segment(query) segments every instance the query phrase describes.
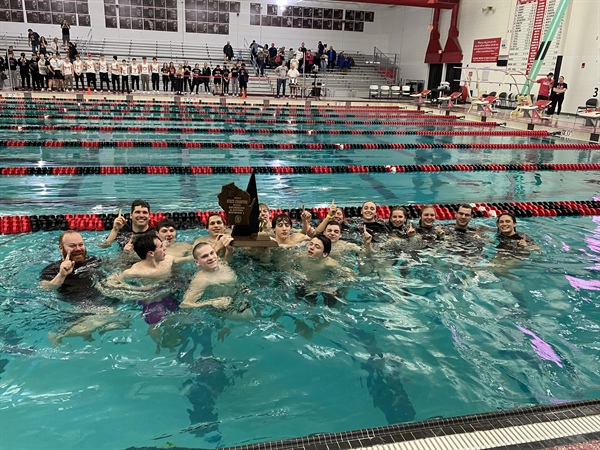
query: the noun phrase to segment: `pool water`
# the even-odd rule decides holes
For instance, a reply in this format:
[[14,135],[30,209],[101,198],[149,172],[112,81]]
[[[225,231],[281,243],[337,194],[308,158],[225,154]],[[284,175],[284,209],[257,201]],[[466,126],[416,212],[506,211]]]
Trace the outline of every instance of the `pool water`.
[[[2,310],[0,321],[0,428],[2,448],[106,449],[153,446],[214,448],[406,422],[600,397],[599,357],[600,217],[520,218],[517,229],[530,235],[543,250],[522,260],[498,258],[492,233],[480,247],[465,249],[448,240],[432,248],[403,247],[379,252],[373,263],[357,257],[344,258],[343,264],[359,274],[353,282],[331,278],[328,284],[337,290],[338,303],[328,308],[320,296],[315,305],[298,296],[299,276],[293,272],[296,254],[277,248],[270,263],[239,256],[231,263],[238,276],[237,302],[249,302],[253,317],[207,310],[172,312],[157,328],[148,327],[136,302],[119,302],[109,325],[88,336],[66,338],[56,346],[47,337],[82,315],[77,307],[60,300],[59,295],[39,290],[37,284],[40,270],[59,257],[56,231],[0,236],[0,290]],[[324,207],[333,199],[341,206],[358,206],[368,198],[382,204],[587,200],[599,196],[598,172],[478,172],[257,175],[259,198],[275,208]],[[2,166],[85,165],[298,165],[506,163],[519,162],[572,163],[599,162],[599,151],[449,149],[375,150],[184,149],[0,147]],[[223,185],[232,181],[245,188],[249,175],[2,176],[2,215],[114,213],[140,196],[150,201],[153,211],[189,211],[218,209],[216,196]],[[83,232],[89,253],[103,258],[107,274],[123,264],[116,248],[101,250],[96,246],[108,233]],[[441,142],[495,142],[496,137],[396,137],[393,142]],[[209,139],[265,142],[266,136],[221,133]],[[337,136],[338,142],[391,142],[391,136]],[[178,297],[196,269],[191,264],[182,268],[174,292]],[[177,240],[190,242],[207,233],[203,230],[182,230]],[[320,142],[321,137],[296,134],[294,142]],[[555,139],[515,137],[510,142],[549,142]],[[494,226],[492,219],[475,219],[472,224]],[[358,233],[349,233],[348,239],[359,240]],[[159,139],[151,133],[141,139]]]

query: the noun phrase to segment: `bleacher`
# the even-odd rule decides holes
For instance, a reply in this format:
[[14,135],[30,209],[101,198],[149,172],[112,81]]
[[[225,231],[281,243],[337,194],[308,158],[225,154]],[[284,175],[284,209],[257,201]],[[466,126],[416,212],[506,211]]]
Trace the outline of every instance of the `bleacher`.
[[[116,54],[119,60],[136,57],[139,61],[143,55],[150,59],[156,56],[161,64],[167,62],[180,63],[187,59],[191,65],[207,62],[213,69],[216,64],[223,64],[222,46],[197,43],[172,42],[168,41],[96,40],[86,38],[73,40],[82,56],[91,52],[96,60],[101,52],[109,60]],[[372,62],[373,57],[358,51],[343,50],[354,59],[355,66],[346,72],[335,69],[319,73],[317,82],[325,86],[325,98],[344,99],[369,98],[369,88],[373,85],[390,85],[394,82],[385,78],[377,65]],[[276,76],[272,68],[265,68],[264,77],[257,78],[255,68],[251,60],[249,48],[242,48],[243,61],[250,72],[249,95],[273,96],[276,91]],[[4,49],[13,44],[16,55],[23,51],[29,54],[30,50],[26,35],[1,35],[0,42]],[[307,74],[305,79],[300,78],[300,83],[307,86],[312,85],[313,79]],[[234,48],[236,56],[240,49]]]

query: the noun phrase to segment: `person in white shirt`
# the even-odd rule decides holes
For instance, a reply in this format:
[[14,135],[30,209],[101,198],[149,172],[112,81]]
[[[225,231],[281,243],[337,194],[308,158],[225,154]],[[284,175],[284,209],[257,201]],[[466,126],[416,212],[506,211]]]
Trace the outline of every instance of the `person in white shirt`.
[[127,63],[126,59],[123,59],[121,65],[120,63],[121,79],[121,93],[128,93],[130,92],[129,87],[129,67]]
[[107,60],[106,62],[105,56],[101,53],[98,63],[98,70],[100,78],[100,90],[103,91],[104,89],[104,83],[106,83],[106,88],[108,92],[110,92],[109,73],[109,64]]
[[81,82],[81,89],[84,90],[83,71],[84,65],[80,58],[80,54],[77,54],[73,63],[74,76],[75,80],[75,89],[79,91],[79,82]]
[[147,58],[143,56],[142,61],[142,62],[140,66],[141,77],[142,91],[144,93],[149,93],[150,89],[149,85],[150,79],[150,70],[151,68],[149,63],[148,65]]
[[120,65],[119,65],[117,56],[113,56],[113,62],[112,60],[110,71],[111,69],[111,75],[112,89],[115,93],[119,91],[120,89],[120,82],[121,70]]
[[59,57],[58,53],[54,53],[50,61],[50,70],[52,74],[52,78],[49,77],[49,90],[53,90],[53,85],[54,81],[57,85],[55,86],[57,90],[62,90],[62,83],[63,77],[62,73],[63,65],[63,61]]
[[69,57],[67,55],[64,59],[63,65],[64,87],[65,91],[73,91],[73,65],[70,61]]
[[132,61],[130,70],[131,78],[131,88],[132,92],[139,91],[139,87],[140,71],[141,67],[137,62],[136,58],[133,58]]
[[85,62],[84,67],[85,65],[87,84],[88,88],[90,88],[93,83],[94,92],[97,92],[96,75],[96,64],[93,60],[91,54],[88,54],[88,58]]
[[158,62],[156,57],[154,57],[152,61],[151,68],[152,89],[154,93],[158,93],[159,89],[160,70],[160,66]]
[[298,83],[298,79],[300,75],[299,70],[295,68],[291,68],[287,73],[287,77],[289,80],[290,94],[289,98],[296,98],[296,94]]

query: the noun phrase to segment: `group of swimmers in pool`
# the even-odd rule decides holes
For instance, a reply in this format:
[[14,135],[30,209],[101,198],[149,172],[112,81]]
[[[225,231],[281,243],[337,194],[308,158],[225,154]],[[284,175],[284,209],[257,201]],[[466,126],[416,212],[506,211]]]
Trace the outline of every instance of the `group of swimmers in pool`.
[[[121,286],[135,286],[139,288],[138,302],[142,305],[144,317],[149,324],[158,323],[170,311],[180,308],[196,308],[210,306],[220,309],[232,308],[232,299],[228,292],[235,286],[236,275],[227,262],[237,252],[244,250],[232,247],[233,239],[221,215],[213,214],[208,218],[206,226],[209,235],[196,239],[192,245],[176,241],[176,224],[170,219],[162,219],[155,228],[150,227],[150,204],[139,199],[132,202],[130,220],[126,219],[120,211],[107,238],[98,245],[108,249],[116,240],[122,248],[128,268],[98,283],[97,279],[103,277],[99,269],[100,258],[88,255],[82,236],[72,229],[59,236],[59,248],[63,259],[47,266],[41,273],[41,286],[71,296],[70,301],[79,302],[83,293],[95,287],[106,294]],[[294,230],[289,216],[285,214],[272,215],[266,204],[259,204],[259,218],[260,232],[284,248],[306,246],[306,250],[297,257],[297,272],[311,288],[302,292],[309,298],[316,292],[326,292],[324,274],[336,272],[336,279],[354,279],[354,270],[344,267],[344,254],[352,253],[368,257],[379,247],[395,241],[413,241],[427,243],[452,239],[486,239],[480,228],[469,227],[473,214],[473,206],[465,204],[459,206],[454,224],[443,226],[436,224],[436,213],[433,205],[421,208],[418,222],[414,225],[408,221],[406,209],[399,207],[392,208],[388,222],[377,219],[377,205],[369,200],[362,205],[361,218],[355,226],[362,236],[361,245],[341,239],[342,234],[351,228],[342,210],[332,202],[328,215],[314,228],[311,223],[311,212],[303,210],[301,215],[302,229]],[[516,231],[516,217],[507,211],[497,218],[497,248],[522,254],[538,248],[529,237]],[[171,278],[174,268],[191,260],[199,269],[187,286],[179,305],[170,294],[158,293],[147,287],[159,285]],[[262,259],[271,253],[266,249],[245,249]]]

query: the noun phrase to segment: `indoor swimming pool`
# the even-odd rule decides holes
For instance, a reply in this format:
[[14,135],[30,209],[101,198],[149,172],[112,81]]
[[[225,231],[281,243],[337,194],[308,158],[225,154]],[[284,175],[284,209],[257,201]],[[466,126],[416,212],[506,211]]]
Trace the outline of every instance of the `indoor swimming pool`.
[[[25,102],[5,98],[0,104],[1,233],[0,404],[2,447],[18,449],[37,447],[68,449],[119,449],[145,447],[219,448],[311,435],[600,397],[599,353],[600,187],[600,152],[596,147],[540,132],[519,131],[492,123],[468,122],[457,117],[391,108],[316,107],[304,108],[282,105],[221,105],[84,102],[75,100]],[[190,243],[207,232],[201,223],[209,211],[219,211],[217,196],[227,182],[245,188],[254,169],[260,201],[296,216],[304,206],[320,217],[333,200],[347,211],[349,227],[344,238],[361,245],[360,205],[369,200],[382,207],[410,206],[410,213],[433,202],[443,225],[451,225],[455,205],[477,203],[473,226],[489,228],[476,245],[445,239],[432,245],[378,245],[372,257],[352,253],[339,261],[355,275],[347,278],[334,271],[322,274],[337,303],[328,305],[324,294],[309,302],[302,293],[308,282],[298,271],[296,262],[307,249],[274,249],[269,260],[260,260],[238,252],[230,263],[237,276],[236,304],[248,305],[251,314],[205,309],[173,311],[157,325],[147,324],[137,302],[95,295],[99,304],[113,307],[95,331],[55,342],[54,336],[89,312],[38,286],[40,270],[61,257],[56,242],[64,223],[80,223],[88,252],[101,258],[106,276],[125,267],[118,248],[98,248],[109,231],[90,231],[86,225],[106,227],[138,197],[150,202],[152,214],[177,216],[178,241]],[[508,258],[496,249],[494,214],[507,208],[517,213],[517,230],[530,236],[542,250]],[[167,288],[179,300],[197,268],[191,263],[182,267]]]

